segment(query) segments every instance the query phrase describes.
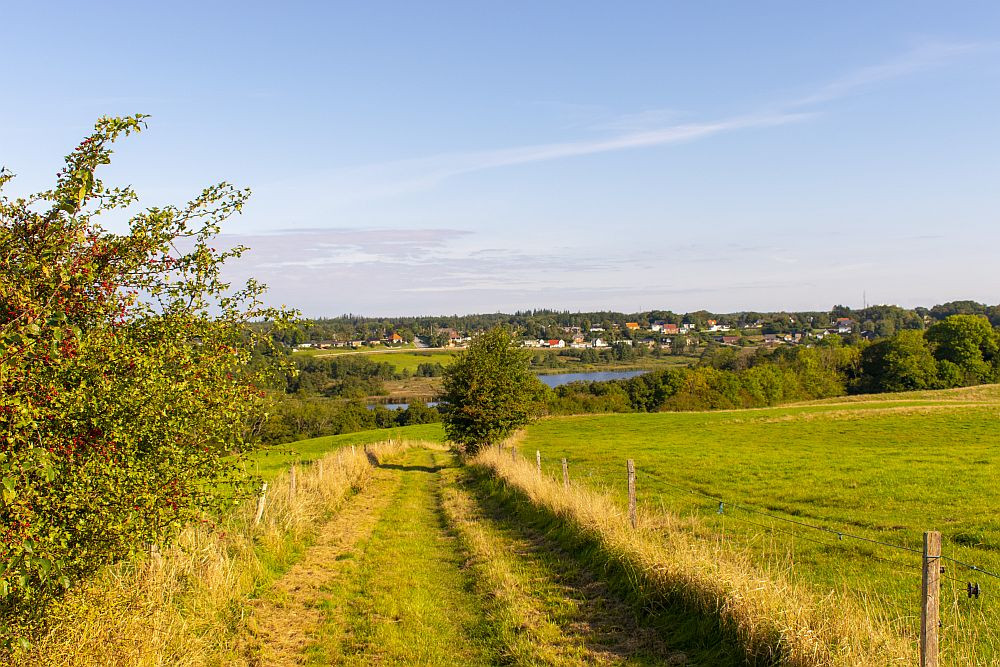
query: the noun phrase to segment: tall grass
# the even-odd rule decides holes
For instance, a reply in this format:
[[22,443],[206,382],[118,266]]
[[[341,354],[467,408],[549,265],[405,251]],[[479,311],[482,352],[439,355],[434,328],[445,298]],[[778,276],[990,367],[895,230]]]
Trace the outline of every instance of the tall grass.
[[820,597],[786,577],[757,568],[749,557],[719,540],[699,538],[692,533],[692,519],[640,510],[638,529],[632,529],[621,507],[610,496],[573,484],[566,490],[561,482],[539,474],[533,464],[490,448],[474,460],[534,504],[568,524],[588,540],[596,544],[607,567],[620,570],[632,594],[652,604],[679,605],[694,614],[716,620],[721,634],[736,641],[750,663],[804,666],[915,664],[913,644],[892,631],[889,620],[839,595]]
[[288,472],[275,478],[267,491],[262,520],[255,524],[255,503],[248,503],[220,520],[218,524],[204,523],[186,527],[172,547],[149,558],[137,558],[111,567],[60,602],[51,620],[50,631],[30,651],[10,658],[12,665],[139,666],[252,665],[245,633],[246,617],[253,613],[252,598],[292,563],[309,543],[315,527],[337,510],[350,495],[368,483],[374,463],[409,446],[404,442],[388,442],[361,449],[341,449],[297,470],[295,491],[292,495]]

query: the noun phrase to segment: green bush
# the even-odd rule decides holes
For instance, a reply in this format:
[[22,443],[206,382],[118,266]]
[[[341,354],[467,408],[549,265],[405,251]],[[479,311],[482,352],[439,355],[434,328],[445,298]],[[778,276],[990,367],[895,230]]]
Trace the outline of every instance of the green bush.
[[[280,364],[268,338],[254,333],[247,324],[269,318],[285,323],[286,314],[260,307],[261,286],[252,281],[234,292],[220,277],[221,264],[244,249],[218,250],[213,246],[223,220],[240,210],[250,193],[224,183],[208,188],[184,207],[150,208],[131,217],[128,234],[109,234],[97,223],[101,215],[133,207],[138,198],[130,188],[108,188],[95,176],[99,166],[109,163],[113,141],[144,128],[143,116],[101,119],[92,134],[71,152],[52,190],[22,198],[0,198],[0,643],[22,642],[42,623],[48,602],[102,566],[172,538],[183,524],[240,497],[240,453],[252,448],[265,403],[262,389]],[[0,189],[10,184],[11,173],[0,174]],[[256,364],[249,364],[254,349],[262,352]]]

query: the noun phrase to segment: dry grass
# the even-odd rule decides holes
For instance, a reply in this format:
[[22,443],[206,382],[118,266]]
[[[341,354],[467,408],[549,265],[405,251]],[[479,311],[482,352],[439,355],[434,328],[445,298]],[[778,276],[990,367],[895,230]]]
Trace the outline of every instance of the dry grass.
[[275,479],[268,490],[262,522],[254,524],[254,504],[243,505],[216,525],[192,525],[183,531],[174,545],[157,558],[132,560],[110,568],[65,599],[54,612],[50,632],[27,653],[16,657],[10,665],[148,666],[253,665],[244,641],[244,627],[253,607],[250,599],[296,559],[310,540],[315,527],[343,504],[353,491],[364,486],[371,477],[373,462],[406,448],[408,443],[389,442],[353,452],[345,448],[297,470],[296,494],[291,493],[288,473]]
[[915,664],[916,658],[912,644],[892,631],[890,622],[838,594],[820,597],[782,577],[756,567],[746,555],[733,551],[725,543],[693,537],[689,519],[681,520],[669,514],[640,513],[639,529],[632,530],[620,506],[606,495],[572,484],[567,491],[560,482],[538,474],[534,464],[491,449],[480,454],[474,462],[486,467],[536,505],[571,524],[600,546],[608,561],[628,572],[636,593],[653,601],[679,602],[694,613],[717,618],[725,633],[732,636],[747,654],[748,661],[803,666],[835,665],[876,666]]

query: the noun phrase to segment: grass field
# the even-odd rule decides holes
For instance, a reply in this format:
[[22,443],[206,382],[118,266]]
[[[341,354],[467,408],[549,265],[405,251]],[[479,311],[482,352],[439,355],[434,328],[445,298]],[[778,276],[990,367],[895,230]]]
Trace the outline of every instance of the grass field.
[[[683,413],[589,415],[543,419],[527,428],[518,442],[519,452],[531,459],[539,449],[547,475],[560,476],[559,458],[567,457],[574,482],[606,491],[623,503],[625,498],[625,458],[637,461],[639,500],[650,510],[698,518],[694,531],[707,540],[723,540],[770,570],[812,587],[819,594],[848,595],[887,618],[900,634],[914,640],[919,623],[921,544],[923,530],[941,530],[945,556],[1000,574],[1000,523],[994,509],[1000,504],[998,438],[1000,422],[1000,386],[831,399],[806,404],[755,410]],[[953,655],[961,639],[986,664],[1000,659],[1000,597],[992,594],[1000,581],[949,561],[944,578],[943,635],[946,654]],[[309,460],[332,448],[384,438],[387,432],[373,431],[293,443],[260,459],[260,472],[269,477],[293,460]],[[441,442],[444,436],[440,424],[393,430],[392,437]],[[978,599],[968,599],[966,584],[978,582],[984,594]],[[855,539],[851,535],[905,547],[898,549]],[[790,521],[828,529],[825,533]]]
[[449,364],[457,352],[453,350],[436,350],[430,351],[396,352],[376,353],[366,356],[372,361],[392,364],[397,372],[405,371],[414,372],[421,363],[439,363],[444,366]]
[[398,371],[405,369],[412,371],[421,363],[431,363],[436,362],[446,365],[457,352],[457,350],[434,349],[430,350],[421,350],[411,345],[390,348],[384,347],[353,349],[348,348],[314,349],[294,350],[293,357],[308,357],[319,358],[346,355],[359,355],[376,362],[383,362],[391,364]]
[[[758,561],[814,585],[819,592],[838,591],[871,601],[896,620],[899,630],[911,636],[919,628],[920,554],[848,538],[839,539],[838,532],[896,544],[919,552],[925,529],[943,532],[944,555],[1000,573],[1000,489],[996,483],[1000,476],[1000,388],[994,386],[959,390],[832,400],[801,406],[741,411],[583,416],[542,420],[528,428],[519,447],[526,456],[541,451],[546,473],[561,476],[559,458],[567,457],[573,480],[607,489],[624,502],[626,458],[636,460],[640,502],[684,516],[696,515],[707,531],[753,554]],[[943,612],[945,649],[955,650],[956,637],[970,640],[983,660],[1000,658],[1000,596],[991,593],[969,600],[965,584],[977,581],[984,590],[1000,590],[1000,581],[950,562],[946,564]],[[732,506],[738,505],[835,531],[821,532]]]
[[[492,447],[464,465],[442,446],[443,429],[435,424],[311,439],[271,448],[252,459],[256,470],[271,482],[261,524],[254,520],[255,503],[242,506],[218,528],[196,523],[155,567],[142,555],[109,571],[81,594],[86,605],[68,605],[60,627],[21,664],[99,665],[102,648],[115,651],[136,665],[382,664],[477,665],[714,665],[871,666],[914,664],[919,624],[921,532],[942,530],[945,556],[1000,572],[997,445],[1000,385],[951,391],[841,398],[769,409],[691,413],[592,415],[542,419],[511,440],[521,457]],[[945,561],[942,640],[944,665],[1000,665],[1000,579]],[[637,527],[625,520],[625,458],[636,460],[640,509]],[[984,595],[974,600],[964,594],[966,582],[979,582]],[[561,484],[561,457],[569,459],[570,489]],[[300,463],[294,488],[286,471],[293,461]],[[535,449],[543,454],[543,476],[535,472]]]

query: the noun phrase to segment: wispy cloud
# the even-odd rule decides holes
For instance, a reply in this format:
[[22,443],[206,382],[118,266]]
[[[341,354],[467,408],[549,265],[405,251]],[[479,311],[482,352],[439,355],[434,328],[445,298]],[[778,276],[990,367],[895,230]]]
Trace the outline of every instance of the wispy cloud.
[[961,57],[993,48],[995,45],[978,43],[952,43],[930,42],[921,45],[903,54],[885,62],[864,67],[832,81],[820,87],[813,92],[788,104],[788,108],[807,106],[830,102],[847,96],[861,89],[883,82],[900,78],[945,65]]

